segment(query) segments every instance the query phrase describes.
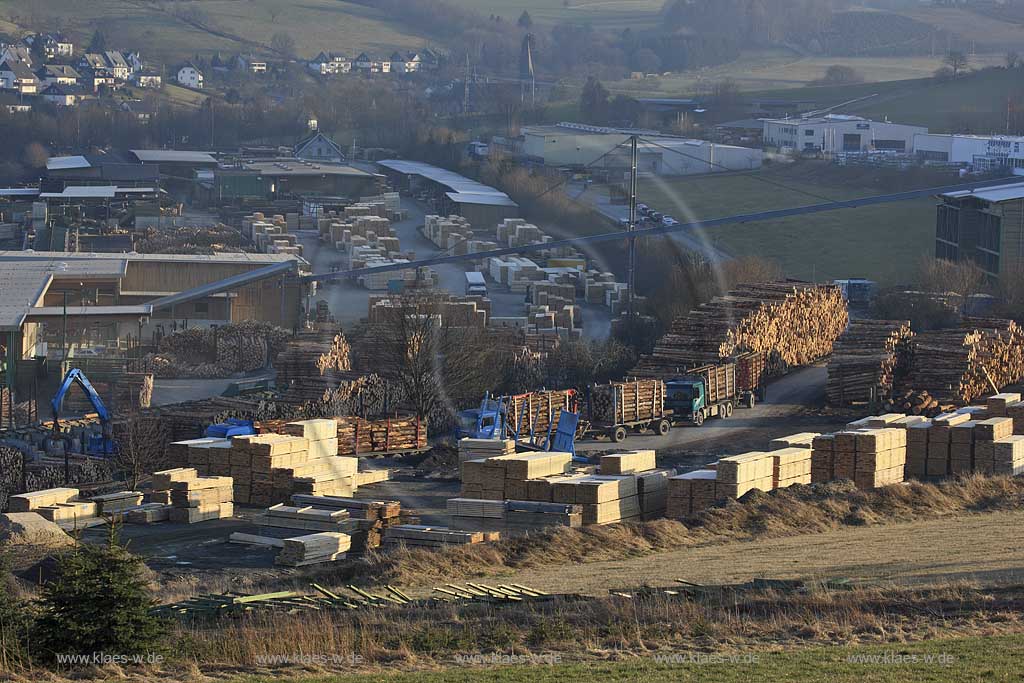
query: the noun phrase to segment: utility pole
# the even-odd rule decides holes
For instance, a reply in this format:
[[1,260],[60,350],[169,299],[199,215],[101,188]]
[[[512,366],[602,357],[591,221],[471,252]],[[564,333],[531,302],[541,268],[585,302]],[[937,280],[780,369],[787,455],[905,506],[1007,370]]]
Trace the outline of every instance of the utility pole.
[[635,230],[636,226],[638,159],[638,136],[634,134],[630,137],[631,157],[629,212],[627,231],[629,233],[628,240],[627,289],[628,303],[628,312],[631,319],[635,314],[635,303],[634,299],[635,281],[636,251],[635,238],[632,234]]
[[470,84],[471,72],[469,55],[467,51],[466,58],[466,67],[464,79],[464,88],[462,110],[464,115],[469,113],[470,99]]

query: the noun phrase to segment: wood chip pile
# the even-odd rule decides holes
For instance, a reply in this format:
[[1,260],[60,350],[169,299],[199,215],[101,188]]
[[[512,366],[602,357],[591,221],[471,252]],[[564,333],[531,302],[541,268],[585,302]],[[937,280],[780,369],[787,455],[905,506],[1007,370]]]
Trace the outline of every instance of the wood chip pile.
[[898,363],[906,356],[905,347],[912,336],[909,321],[871,320],[852,320],[848,328],[836,342],[828,364],[828,377],[825,394],[832,405],[848,405],[886,399],[891,395]]
[[716,363],[742,352],[757,351],[766,354],[768,375],[780,375],[794,367],[805,365],[823,358],[832,352],[833,344],[846,328],[848,320],[847,307],[838,286],[794,282],[771,282],[741,286],[701,306],[676,320],[655,347],[653,355],[644,356],[630,374],[643,377],[672,377],[690,368]]

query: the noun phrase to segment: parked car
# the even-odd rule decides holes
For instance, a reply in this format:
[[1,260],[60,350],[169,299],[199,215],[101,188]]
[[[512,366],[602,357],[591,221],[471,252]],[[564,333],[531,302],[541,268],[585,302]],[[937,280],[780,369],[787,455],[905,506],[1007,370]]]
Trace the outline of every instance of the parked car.
[[678,224],[677,220],[670,216],[663,216],[661,221],[663,225],[669,226]]

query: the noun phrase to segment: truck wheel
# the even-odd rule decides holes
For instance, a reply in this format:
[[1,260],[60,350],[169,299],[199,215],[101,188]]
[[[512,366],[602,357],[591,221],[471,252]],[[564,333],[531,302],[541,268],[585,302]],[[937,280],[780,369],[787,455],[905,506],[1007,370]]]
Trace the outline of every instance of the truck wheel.
[[666,418],[658,421],[656,429],[658,434],[661,436],[666,436],[669,432],[671,428],[670,422]]
[[754,393],[749,393],[746,398],[746,407],[751,410],[755,405],[756,401]]
[[627,437],[627,433],[625,427],[619,426],[614,429],[610,434],[610,437],[613,442],[618,443],[624,441]]
[[733,413],[733,405],[730,401],[724,404],[723,409],[724,410],[723,417],[727,418],[731,417]]
[[700,409],[694,416],[694,421],[697,426],[702,426],[704,422],[705,418],[704,411]]

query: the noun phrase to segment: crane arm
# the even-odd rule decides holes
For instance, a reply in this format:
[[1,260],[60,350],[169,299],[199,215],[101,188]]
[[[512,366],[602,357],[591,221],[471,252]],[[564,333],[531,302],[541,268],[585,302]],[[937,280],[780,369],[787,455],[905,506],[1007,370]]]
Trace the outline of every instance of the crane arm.
[[102,424],[106,425],[110,423],[111,416],[100,397],[83,372],[77,368],[72,368],[65,376],[63,382],[51,401],[55,426],[58,420],[64,398],[73,384],[79,384],[98,416]]

